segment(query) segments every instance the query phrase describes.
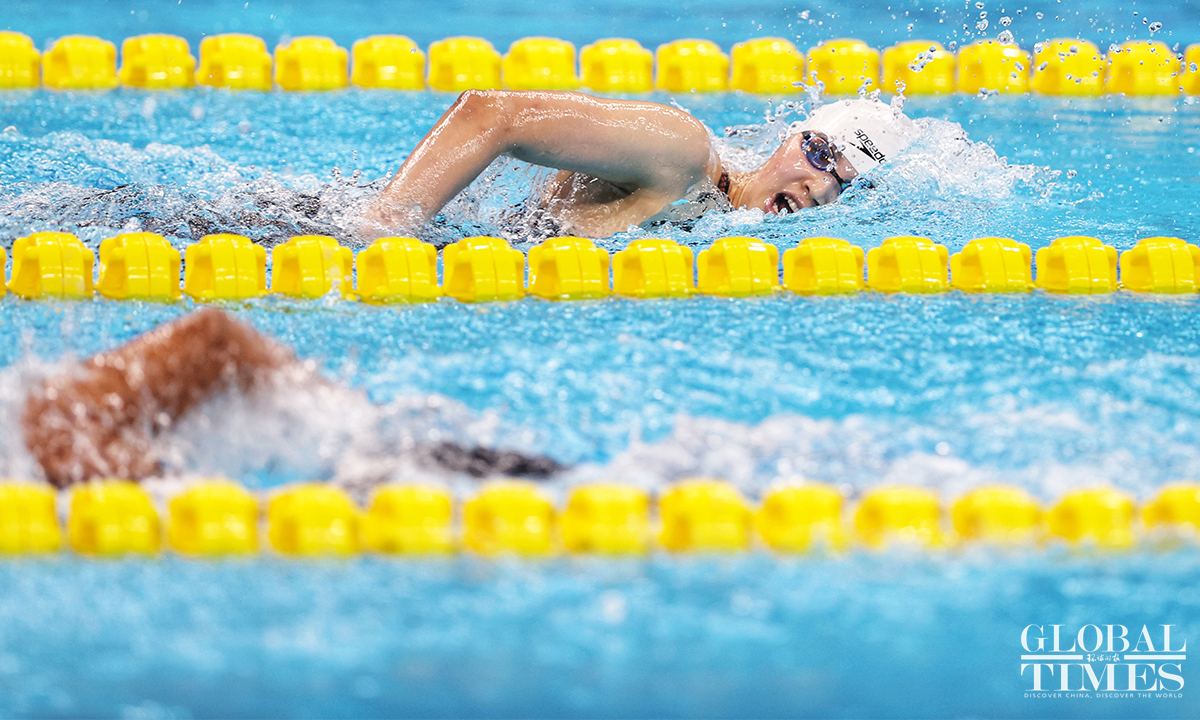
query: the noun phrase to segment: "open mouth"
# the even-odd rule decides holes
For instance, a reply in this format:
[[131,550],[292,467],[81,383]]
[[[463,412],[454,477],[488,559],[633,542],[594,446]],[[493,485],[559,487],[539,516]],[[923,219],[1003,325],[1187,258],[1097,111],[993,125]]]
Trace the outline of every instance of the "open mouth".
[[795,213],[802,207],[797,197],[787,192],[779,192],[767,200],[764,209],[767,213],[781,215]]

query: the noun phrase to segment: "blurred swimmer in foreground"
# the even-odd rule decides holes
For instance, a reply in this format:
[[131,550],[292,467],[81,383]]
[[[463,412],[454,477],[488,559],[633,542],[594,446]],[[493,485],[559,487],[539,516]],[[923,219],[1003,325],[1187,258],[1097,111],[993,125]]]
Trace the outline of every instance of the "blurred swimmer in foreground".
[[557,234],[606,237],[635,225],[651,226],[670,219],[676,205],[700,204],[700,211],[712,208],[756,208],[773,215],[834,202],[851,181],[894,157],[919,134],[912,120],[874,99],[842,100],[815,110],[759,168],[746,172],[732,172],[721,162],[710,129],[684,110],[653,102],[598,98],[575,92],[533,91],[469,91],[461,95],[419,143],[368,211],[363,234],[376,236],[411,233],[435,217],[453,197],[468,186],[496,157],[505,156],[559,170],[537,203]]
[[[112,351],[98,354],[65,374],[47,379],[32,391],[26,399],[22,420],[25,442],[50,483],[58,487],[95,478],[143,479],[160,473],[155,437],[171,428],[186,413],[217,393],[230,390],[247,393],[279,381],[301,385],[328,382],[306,367],[287,348],[219,310],[205,308],[159,327]],[[495,474],[544,478],[563,468],[549,458],[442,442],[423,449],[428,463],[442,470],[480,477]]]

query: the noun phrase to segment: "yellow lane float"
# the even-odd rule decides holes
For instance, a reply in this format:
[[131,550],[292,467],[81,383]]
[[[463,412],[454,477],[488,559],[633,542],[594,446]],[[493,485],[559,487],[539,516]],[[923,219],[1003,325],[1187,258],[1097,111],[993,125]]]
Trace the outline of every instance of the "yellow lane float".
[[628,93],[646,92],[653,88],[653,54],[634,40],[622,38],[607,38],[587,45],[580,51],[581,82],[583,86],[599,92]]
[[275,53],[275,82],[285,91],[321,91],[339,89],[348,85],[348,52],[329,38],[314,36],[296,37],[277,47]]
[[463,504],[463,546],[479,555],[490,556],[512,554],[530,556],[551,554],[555,547],[556,513],[553,504],[534,484],[520,481],[495,481],[489,483],[476,495]]
[[62,534],[58,521],[56,506],[57,495],[51,487],[36,483],[0,480],[0,555],[48,553],[59,550],[62,544]]
[[1126,494],[1110,488],[1096,488],[1070,492],[1050,509],[1046,516],[1046,525],[1050,536],[1078,545],[1092,545],[1109,549],[1121,549],[1131,547],[1134,541],[1132,524],[1134,516],[1133,500]]
[[640,488],[612,483],[580,485],[572,490],[560,519],[560,529],[564,548],[569,552],[613,555],[646,553],[650,550],[651,539],[649,494]]
[[1067,294],[1100,294],[1112,292],[1117,288],[1117,273],[1118,255],[1116,249],[1093,237],[1073,236],[1055,239],[1050,246],[1039,249],[1035,257],[1037,273],[1036,286],[1049,292]]
[[578,88],[579,82],[575,68],[575,47],[569,42],[555,38],[539,37],[529,37],[515,41],[501,60],[502,76],[505,87],[517,90],[568,90]]
[[661,524],[660,544],[668,550],[678,552],[729,552],[746,550],[749,546],[753,521],[752,513],[744,497],[734,486],[717,480],[705,479],[692,479],[677,483],[659,498],[659,512]]
[[902,92],[907,95],[920,95],[952,93],[955,89],[955,56],[948,52],[939,42],[914,40],[900,43],[885,50],[883,54],[883,76],[882,87],[885,92]]
[[1157,496],[1143,507],[1142,520],[1147,528],[1165,528],[1184,531],[1193,535],[1200,534],[1200,483],[1175,483],[1163,487]]
[[872,249],[867,253],[867,286],[876,291],[888,293],[933,293],[944,292],[948,289],[947,266],[949,254],[946,247],[921,237],[895,237],[886,239],[880,247]]
[[1179,73],[1181,69],[1180,60],[1165,43],[1160,41],[1130,40],[1115,48],[1110,48],[1105,85],[1105,90],[1113,95],[1118,93],[1135,96],[1156,95],[1178,95],[1180,91]]
[[312,299],[323,296],[335,290],[345,299],[353,299],[352,275],[353,255],[350,249],[340,245],[335,238],[324,236],[298,236],[272,248],[272,269],[271,292],[288,296]]
[[98,90],[114,88],[118,83],[116,71],[116,46],[110,42],[97,37],[78,35],[70,35],[58,39],[42,58],[42,78],[46,87],[64,90]]
[[269,500],[267,508],[268,538],[272,547],[281,554],[301,556],[347,556],[359,551],[358,527],[360,519],[359,510],[344,491],[332,485],[315,483],[293,486],[285,489]]
[[850,294],[859,292],[864,288],[863,276],[864,252],[861,248],[841,239],[821,237],[803,239],[799,245],[784,252],[783,257],[783,269],[784,287],[792,292],[803,295],[823,295]]
[[0,31],[0,89],[32,88],[39,86],[41,79],[41,56],[30,37],[21,33],[9,31]]
[[1189,95],[1200,95],[1200,43],[1189,45],[1186,49],[1178,78],[1180,91]]
[[496,89],[501,87],[501,57],[490,42],[481,38],[462,36],[445,39],[432,43],[429,48],[428,86],[436,90],[459,92],[471,89]]
[[454,504],[449,492],[443,486],[390,484],[379,487],[373,495],[370,507],[360,523],[361,544],[365,550],[391,554],[425,555],[451,553],[456,547],[454,533]]
[[683,39],[660,45],[656,51],[656,73],[655,88],[672,92],[708,92],[723,91],[728,88],[729,70],[729,57],[712,41],[694,39]]
[[161,547],[161,531],[159,515],[148,493],[135,483],[123,480],[106,480],[86,483],[73,488],[68,521],[68,536],[71,547],[78,553],[87,555],[108,556],[131,554],[156,554]]
[[941,528],[941,514],[938,496],[930,490],[918,487],[896,486],[880,488],[867,492],[860,501],[854,515],[855,530],[860,541],[870,548],[881,548],[894,543],[934,546],[943,544],[943,534]]
[[443,288],[444,294],[463,302],[483,302],[517,300],[525,296],[525,255],[514,249],[503,239],[491,237],[471,237],[446,246],[443,252],[444,277]]
[[839,39],[822,43],[816,47],[810,49],[808,55],[808,84],[821,83],[825,93],[832,95],[856,95],[861,87],[869,91],[879,88],[880,64],[880,52],[862,41],[854,39]]
[[848,542],[842,521],[842,497],[835,487],[816,483],[778,485],[768,489],[755,516],[755,524],[766,545],[775,551],[794,553],[806,552],[815,548],[842,549]]
[[244,299],[258,296],[266,293],[266,254],[264,248],[243,236],[230,234],[207,235],[186,249],[184,271],[184,291],[195,300],[203,302]]
[[981,238],[970,241],[963,250],[950,257],[950,287],[966,292],[979,293],[995,293],[1028,292],[1033,289],[1031,270],[1032,252],[1028,245],[1006,238]]
[[772,37],[755,39],[735,44],[732,49],[732,73],[730,89],[763,94],[780,94],[797,92],[804,79],[804,56],[790,40]]
[[992,39],[983,39],[965,46],[959,50],[958,59],[957,89],[961,92],[973,94],[986,90],[1002,93],[1028,93],[1031,64],[1030,54],[1016,45]]
[[142,300],[173,301],[180,298],[180,253],[160,235],[153,233],[124,233],[103,241],[99,247],[100,269],[96,289],[102,296],[119,300],[137,299]]
[[555,300],[575,300],[601,298],[610,294],[609,279],[610,262],[609,253],[586,238],[565,237],[549,239],[530,249],[528,256],[529,272],[529,293],[538,297]]
[[1135,247],[1120,254],[1119,263],[1121,287],[1135,292],[1176,294],[1194,293],[1200,290],[1200,246],[1187,243],[1178,238],[1164,237],[1153,237],[1140,239]]
[[692,250],[671,240],[663,239],[640,239],[634,241],[613,256],[613,289],[616,294],[631,297],[644,298],[685,297],[695,292]]
[[406,90],[421,90],[425,88],[425,54],[410,38],[400,35],[376,35],[357,41],[352,46],[352,70],[351,81],[354,85],[365,88],[382,88]]
[[441,296],[442,292],[437,282],[437,251],[432,245],[413,238],[389,237],[378,239],[357,255],[354,262],[357,270],[357,295],[365,302],[376,303],[429,302]]
[[8,289],[14,293],[28,299],[82,299],[92,297],[94,292],[93,271],[95,257],[92,251],[86,247],[73,234],[56,232],[39,232],[15,241],[12,255],[13,267]]
[[728,297],[741,297],[771,294],[779,290],[779,253],[777,247],[758,239],[743,237],[728,237],[719,239],[708,248],[700,252],[697,260],[698,272],[697,291],[704,294]]
[[1033,73],[1029,85],[1034,91],[1048,95],[1077,96],[1097,96],[1103,94],[1106,69],[1104,57],[1094,43],[1080,39],[1058,39],[1036,44],[1033,62]]
[[980,487],[960,497],[951,507],[951,517],[954,529],[959,539],[966,541],[981,541],[1001,544],[1026,543],[1040,539],[1042,514],[1040,508],[1031,496],[1020,488],[1000,486]]
[[200,64],[195,78],[198,84],[221,88],[238,89],[271,90],[273,61],[264,41],[256,36],[237,33],[229,33],[205,37],[200,44]]
[[185,555],[204,557],[250,554],[258,550],[259,505],[257,499],[241,486],[228,480],[210,480],[196,483],[169,501],[168,543],[175,551]]
[[127,38],[122,44],[122,63],[119,75],[120,83],[127,86],[149,89],[170,89],[192,87],[195,83],[196,62],[185,39],[177,36],[161,34],[151,34]]

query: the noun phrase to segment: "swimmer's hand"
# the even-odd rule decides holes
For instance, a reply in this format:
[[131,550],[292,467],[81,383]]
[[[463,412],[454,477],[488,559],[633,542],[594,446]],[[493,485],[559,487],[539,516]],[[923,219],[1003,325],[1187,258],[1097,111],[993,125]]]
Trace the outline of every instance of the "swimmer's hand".
[[28,396],[23,417],[25,442],[43,469],[47,480],[58,487],[94,478],[111,477],[136,480],[155,474],[160,467],[151,442],[156,434],[170,427],[180,416],[216,392],[234,386],[246,392],[278,370],[298,363],[292,352],[217,309],[200,310],[143,335],[112,352],[96,355],[71,373],[49,379]]
[[536,479],[547,479],[567,468],[548,456],[530,455],[510,450],[498,450],[476,446],[468,448],[451,442],[443,442],[427,448],[427,464],[449,471],[463,473],[476,478],[485,478],[494,476],[521,477]]
[[425,222],[424,216],[416,209],[404,209],[398,207],[385,196],[380,196],[366,208],[355,230],[356,235],[365,242],[370,242],[383,237],[410,236]]

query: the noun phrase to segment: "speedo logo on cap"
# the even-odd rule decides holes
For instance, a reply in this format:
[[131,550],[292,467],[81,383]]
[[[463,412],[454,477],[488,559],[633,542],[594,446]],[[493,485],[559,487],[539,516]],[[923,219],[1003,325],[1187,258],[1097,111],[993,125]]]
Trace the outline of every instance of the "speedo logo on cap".
[[850,143],[864,154],[870,157],[880,164],[886,161],[886,157],[883,152],[878,149],[863,130],[859,129],[854,132],[856,138],[861,142],[857,143]]

